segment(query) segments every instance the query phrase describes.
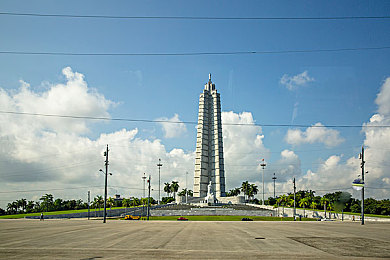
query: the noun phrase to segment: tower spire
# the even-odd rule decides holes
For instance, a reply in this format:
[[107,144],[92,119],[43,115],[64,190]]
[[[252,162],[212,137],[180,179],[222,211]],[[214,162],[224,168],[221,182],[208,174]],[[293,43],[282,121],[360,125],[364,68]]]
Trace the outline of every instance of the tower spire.
[[211,84],[211,73],[209,73],[209,81]]

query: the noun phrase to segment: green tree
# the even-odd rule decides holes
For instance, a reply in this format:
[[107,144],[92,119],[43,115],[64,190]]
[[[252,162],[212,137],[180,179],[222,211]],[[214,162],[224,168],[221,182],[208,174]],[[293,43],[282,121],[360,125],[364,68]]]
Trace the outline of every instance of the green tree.
[[110,208],[110,213],[111,211],[111,209],[115,201],[114,200],[112,197],[109,197],[107,200],[107,206],[111,207]]
[[125,215],[127,212],[127,208],[130,207],[131,203],[131,200],[129,199],[124,198],[122,201],[122,206],[126,207],[125,208]]
[[305,209],[307,205],[308,207],[309,203],[309,198],[307,197],[302,198],[299,202],[299,206],[302,207],[303,207],[304,211],[304,217],[306,216],[305,213]]
[[59,198],[57,198],[54,202],[53,204],[54,208],[54,210],[62,210],[63,208],[63,200]]
[[171,188],[170,183],[164,183],[165,187],[164,185],[164,191],[166,192],[168,197],[169,197],[169,196],[171,192]]
[[175,199],[176,192],[178,191],[179,187],[179,185],[177,181],[172,181],[172,183],[170,187],[171,188],[171,192],[173,192],[173,196]]
[[329,204],[329,200],[328,198],[324,196],[323,198],[322,196],[320,203],[321,201],[321,204],[324,208],[324,215],[326,219],[326,214],[327,204]]
[[[243,182],[241,186],[241,190],[244,194],[244,199],[246,200],[246,197],[245,196],[248,195],[248,190],[249,192],[250,185],[248,181],[244,181],[246,182]],[[249,198],[248,199],[249,201]]]
[[239,188],[235,188],[231,190],[227,193],[230,194],[227,196],[237,196],[241,193],[241,189]]
[[20,211],[25,212],[27,204],[27,200],[23,198],[18,200],[17,201],[18,208],[21,208],[22,210]]
[[53,195],[51,194],[47,194],[43,195],[40,199],[42,201],[41,206],[46,209],[47,213],[52,207],[53,203]]
[[10,202],[12,203],[8,203],[7,206],[7,213],[9,214],[13,214],[17,213],[18,206],[16,202]]
[[254,184],[250,184],[247,192],[248,198],[249,200],[250,198],[254,199],[254,195],[256,195],[258,191],[258,187]]
[[186,196],[187,189],[182,189],[182,191],[178,192],[178,196]]
[[167,204],[171,202],[175,201],[175,199],[171,197],[162,197],[162,204]]
[[313,201],[312,201],[310,205],[312,206],[310,207],[314,210],[313,211],[317,208],[318,204],[317,202]]
[[141,203],[140,199],[139,199],[135,197],[134,196],[131,200],[131,205],[134,207],[139,206]]
[[26,212],[29,213],[33,212],[34,210],[35,202],[33,201],[28,201],[26,208]]
[[292,198],[288,198],[286,203],[288,203],[286,204],[290,207],[293,207],[294,205],[294,199]]

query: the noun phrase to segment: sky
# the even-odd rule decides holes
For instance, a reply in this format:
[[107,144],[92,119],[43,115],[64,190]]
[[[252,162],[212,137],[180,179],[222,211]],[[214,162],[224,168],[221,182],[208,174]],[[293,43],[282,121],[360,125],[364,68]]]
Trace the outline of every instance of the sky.
[[[161,183],[179,181],[180,187],[192,189],[195,158],[196,128],[199,96],[210,73],[221,98],[226,179],[227,190],[240,186],[244,180],[259,185],[258,199],[262,196],[262,173],[265,181],[265,198],[273,195],[272,175],[276,173],[276,194],[292,192],[292,179],[297,178],[297,189],[315,189],[319,195],[340,190],[347,191],[357,198],[361,194],[351,189],[352,182],[361,172],[358,156],[364,144],[366,163],[366,196],[381,199],[390,197],[390,127],[390,87],[390,49],[363,50],[367,48],[390,47],[390,19],[256,20],[137,19],[55,17],[8,15],[3,13],[60,14],[65,15],[219,17],[330,17],[389,16],[390,3],[383,1],[156,1],[0,1],[0,152],[0,208],[17,199],[37,200],[45,193],[53,194],[55,198],[87,200],[87,190],[93,197],[103,194],[104,178],[99,169],[104,168],[103,150],[109,144],[109,197],[117,193],[125,197],[143,195],[143,173],[151,176],[154,199],[158,197],[158,158],[162,161]],[[4,112],[10,112],[184,122],[180,124],[148,122],[78,119],[11,114]],[[19,54],[33,52],[87,54],[164,54],[242,52],[277,52],[275,53],[212,55],[43,55]],[[263,158],[267,165],[264,171],[258,166]],[[339,51],[313,51],[313,50],[359,49]],[[283,52],[302,49],[309,52]],[[228,125],[237,123],[249,124],[244,126]],[[351,124],[356,127],[339,127]]]

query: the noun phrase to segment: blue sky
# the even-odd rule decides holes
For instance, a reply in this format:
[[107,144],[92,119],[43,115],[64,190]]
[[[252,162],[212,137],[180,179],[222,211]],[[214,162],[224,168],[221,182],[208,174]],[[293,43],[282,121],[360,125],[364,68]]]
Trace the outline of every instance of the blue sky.
[[[347,125],[364,125],[379,110],[375,100],[385,81],[390,75],[390,50],[376,50],[310,53],[184,56],[60,56],[0,54],[0,87],[8,96],[20,92],[21,80],[29,84],[30,95],[44,95],[56,84],[66,84],[67,80],[62,70],[68,66],[74,72],[83,74],[89,93],[99,93],[107,101],[112,101],[111,105],[99,107],[104,112],[95,114],[87,109],[61,111],[74,111],[82,115],[86,110],[91,115],[100,116],[106,114],[114,118],[148,119],[173,118],[176,113],[181,121],[197,121],[198,99],[210,72],[221,97],[223,111],[238,114],[249,111],[255,123],[262,124]],[[354,20],[265,20],[261,21],[191,20],[137,20],[37,17],[0,15],[0,51],[96,53],[162,53],[195,52],[268,51],[356,48],[390,46],[390,19]],[[57,14],[130,16],[196,16],[219,17],[323,17],[346,16],[389,16],[390,3],[381,1],[271,1],[198,1],[194,2],[172,1],[119,1],[113,2],[93,1],[1,1],[0,6],[1,12]],[[263,135],[261,147],[252,153],[257,153],[241,165],[257,165],[256,158],[266,158],[270,166],[269,173],[286,170],[286,177],[280,185],[280,189],[288,189],[288,180],[297,175],[304,179],[308,171],[321,172],[320,166],[333,156],[340,156],[340,167],[349,173],[346,179],[359,173],[344,169],[351,157],[356,157],[363,142],[367,141],[366,133],[360,128],[346,129],[334,128],[340,141],[337,145],[326,145],[324,139],[297,143],[286,142],[288,127],[264,127],[251,135]],[[196,130],[194,125],[188,125],[173,138],[167,138],[160,124],[120,122],[105,122],[93,123],[86,121],[87,131],[73,131],[77,137],[95,141],[105,134],[115,133],[124,128],[129,131],[137,128],[137,138],[152,142],[158,140],[164,147],[164,152],[168,154],[174,149],[181,149],[188,157],[195,150]],[[299,157],[300,167],[290,171],[277,164],[282,158],[281,152],[287,149]],[[4,190],[14,190],[18,187],[30,188],[48,185],[39,181],[31,183],[8,180]],[[2,166],[36,163],[43,172],[46,166],[25,158],[7,157]],[[230,168],[232,178],[227,188],[238,186],[242,180],[240,165]],[[280,81],[284,76],[289,80],[307,74],[307,79],[300,83],[293,81],[292,91]],[[377,174],[375,187],[385,187],[388,174],[384,171]],[[42,137],[48,131],[60,135],[62,131],[43,125],[35,134]],[[253,182],[258,182],[259,170],[253,166],[246,178]],[[181,173],[173,171],[164,180],[182,179]],[[2,137],[18,139],[17,134],[3,129]],[[371,196],[388,197],[385,190],[372,191]],[[316,183],[306,181],[301,188],[318,188]],[[188,158],[184,167],[192,174],[192,158]],[[134,170],[125,176],[132,178],[140,169],[135,166]],[[322,180],[336,176],[318,173]],[[232,156],[226,158],[226,164],[235,164]],[[34,198],[34,193],[16,195]],[[62,185],[54,178],[51,186]],[[380,149],[390,149],[385,141]],[[72,191],[67,196],[85,194]],[[48,106],[44,113],[55,113]],[[23,153],[28,151],[13,143]],[[325,189],[338,188],[329,184]],[[24,120],[20,116],[12,120]],[[124,182],[118,178],[114,183]],[[127,185],[138,185],[135,181]],[[240,132],[237,126],[233,131]],[[19,102],[16,108],[23,106]]]

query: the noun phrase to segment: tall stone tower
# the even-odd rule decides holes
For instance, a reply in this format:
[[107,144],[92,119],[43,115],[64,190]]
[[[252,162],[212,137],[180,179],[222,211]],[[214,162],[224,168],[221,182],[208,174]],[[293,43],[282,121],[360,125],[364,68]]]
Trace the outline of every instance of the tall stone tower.
[[211,74],[209,74],[209,80],[199,99],[199,109],[197,133],[195,168],[194,179],[194,197],[203,197],[207,196],[208,186],[211,180],[212,187],[217,197],[225,197],[225,177],[224,170],[223,143],[221,117],[221,111],[220,96],[211,80]]

